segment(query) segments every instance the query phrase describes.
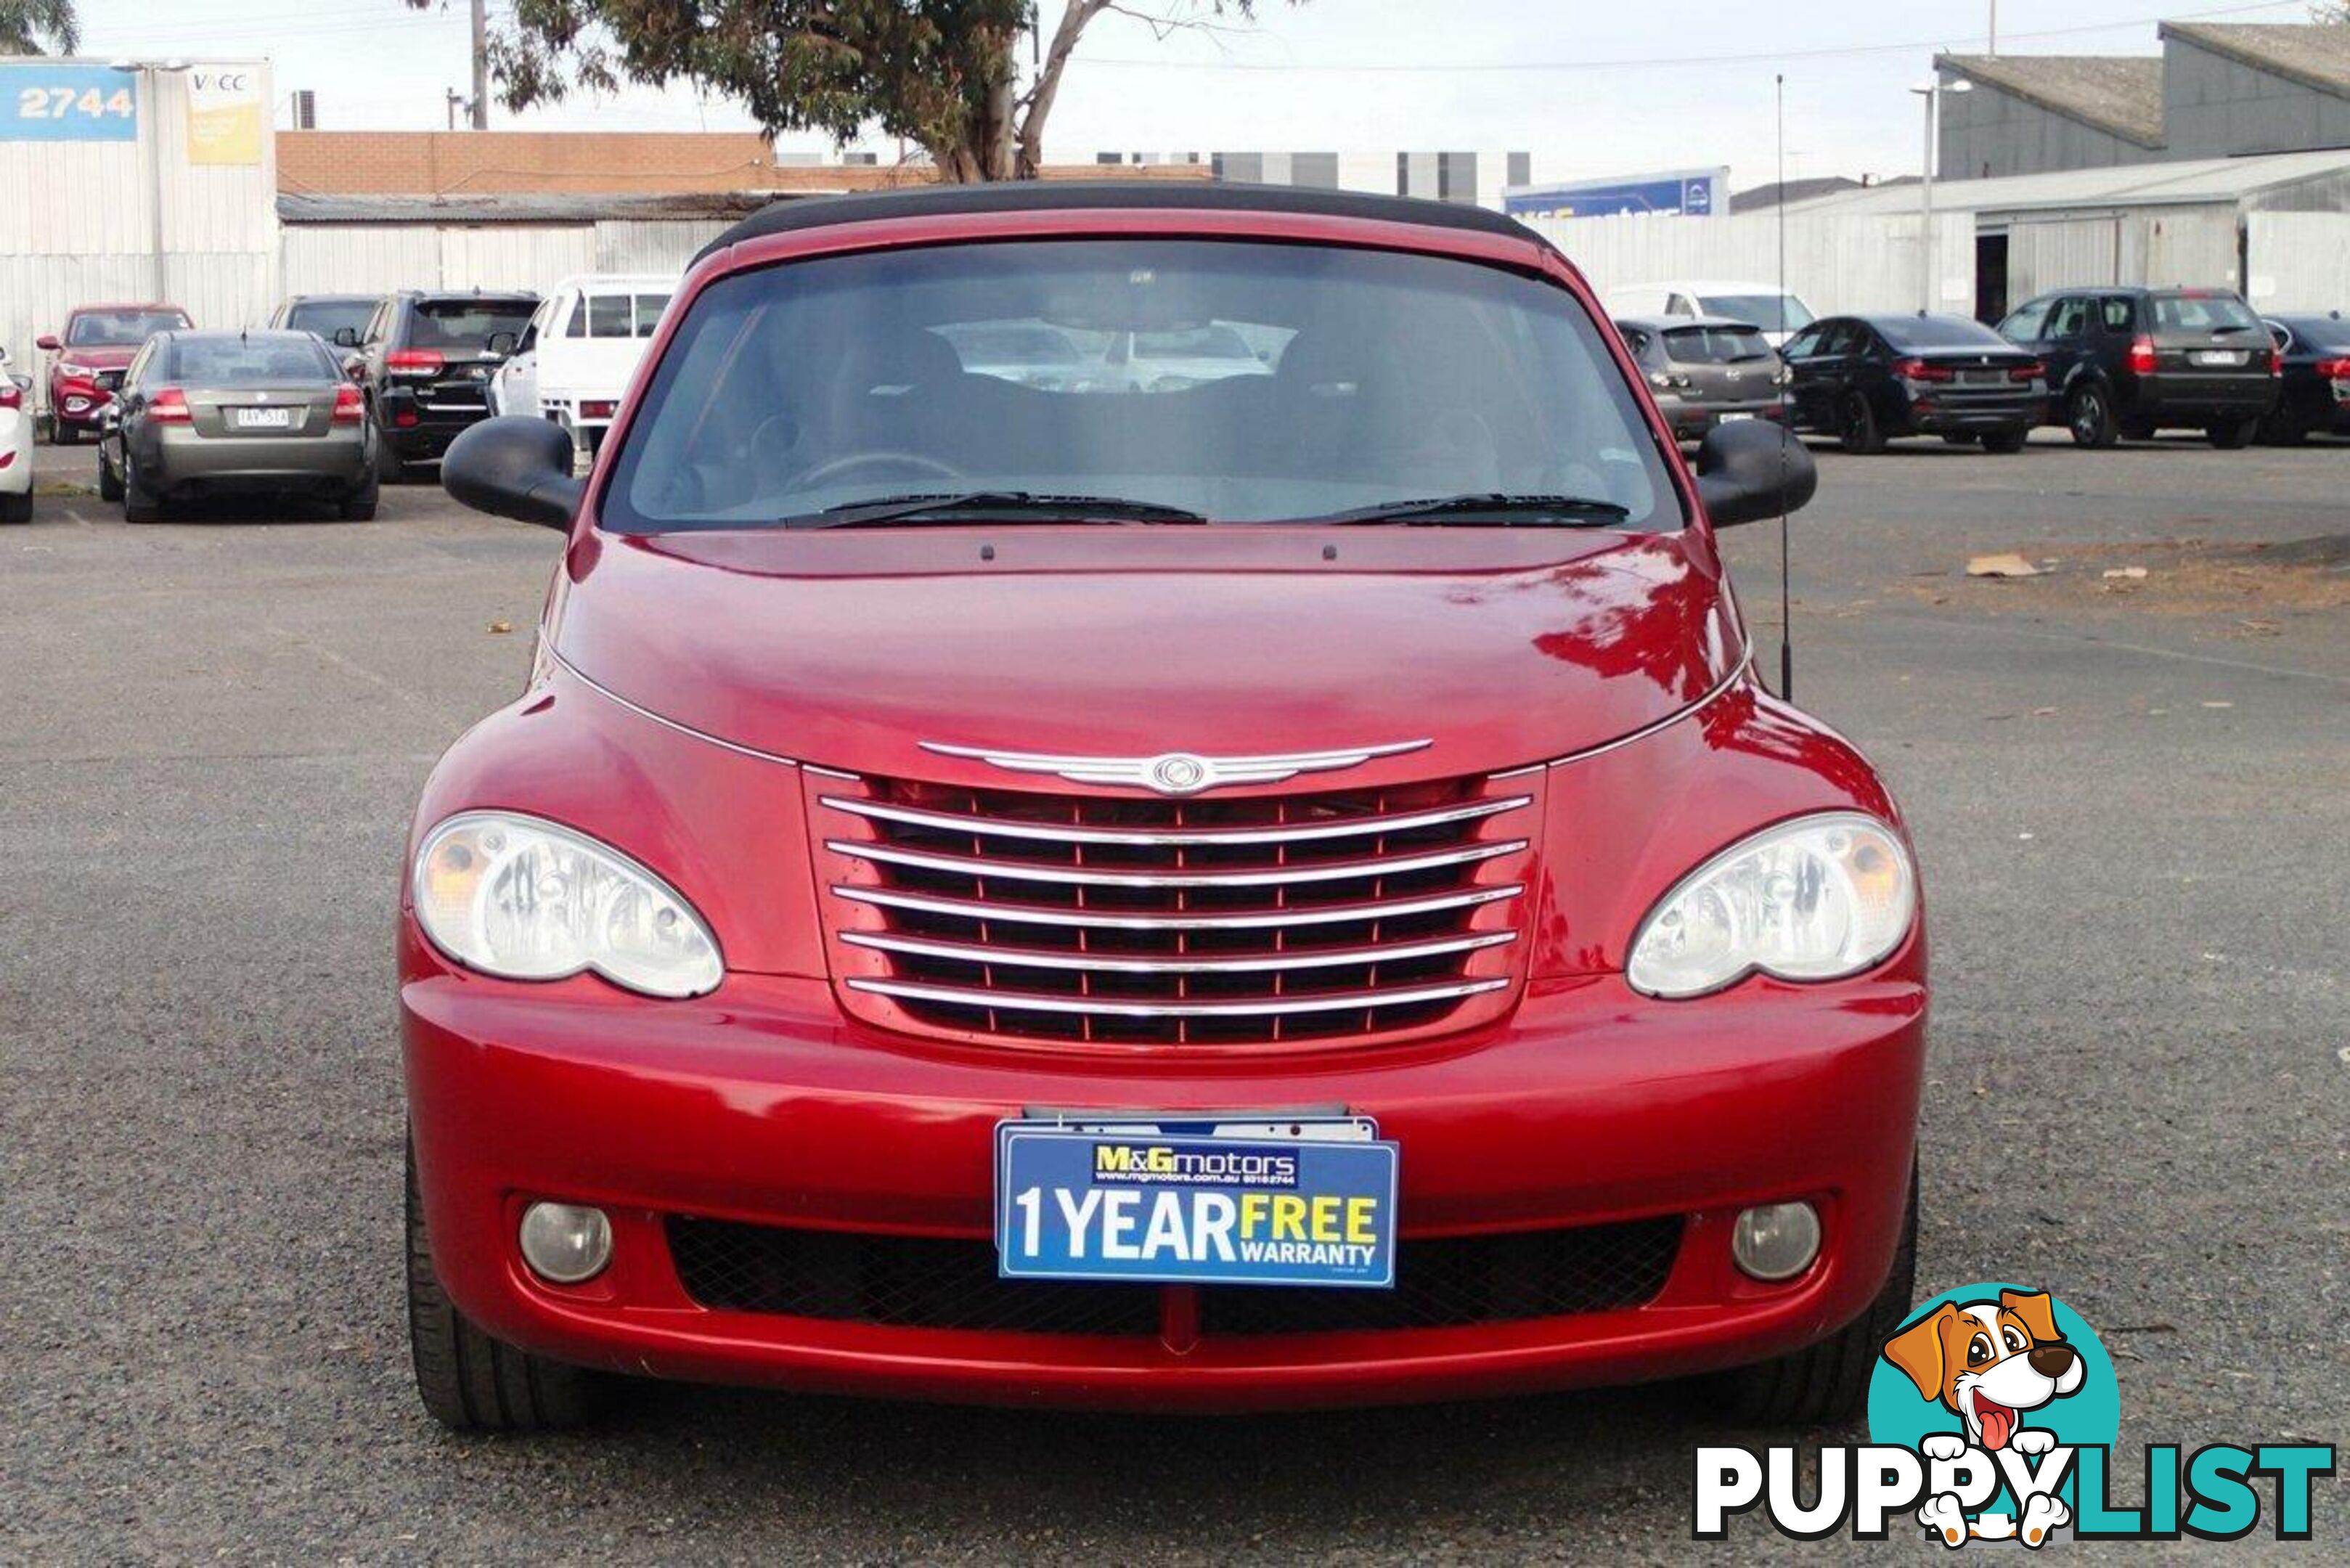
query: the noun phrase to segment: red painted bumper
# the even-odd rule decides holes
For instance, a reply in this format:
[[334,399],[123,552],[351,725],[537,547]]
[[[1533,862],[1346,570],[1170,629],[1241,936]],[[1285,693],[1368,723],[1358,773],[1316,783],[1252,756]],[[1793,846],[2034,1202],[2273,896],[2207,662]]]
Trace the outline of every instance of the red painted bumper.
[[[1655,1003],[1608,977],[1538,986],[1501,1028],[1423,1048],[1330,1049],[1227,1064],[1104,1064],[1043,1051],[945,1052],[849,1031],[823,982],[739,976],[698,1002],[642,1002],[589,979],[525,987],[447,971],[414,947],[401,999],[412,1131],[439,1272],[458,1306],[496,1335],[556,1357],[665,1376],[916,1397],[1160,1408],[1242,1409],[1458,1397],[1659,1378],[1763,1359],[1817,1340],[1856,1316],[1881,1288],[1901,1225],[1921,1075],[1925,996],[1908,951],[1872,980],[1813,989],[1751,981],[1699,1002]],[[1651,1303],[1632,1309],[1467,1326],[1201,1338],[1180,1350],[1159,1338],[910,1328],[702,1308],[686,1294],[670,1258],[661,1220],[681,1213],[772,1225],[977,1239],[990,1237],[993,1124],[1028,1106],[1271,1107],[1339,1105],[1373,1116],[1401,1147],[1400,1217],[1405,1239],[1687,1215],[1679,1261]],[[585,1287],[552,1288],[525,1272],[512,1241],[521,1205],[540,1197],[599,1203],[615,1220],[615,1263]],[[1797,1281],[1766,1287],[1735,1273],[1727,1234],[1742,1206],[1801,1196],[1820,1203],[1827,1224],[1823,1259]]]

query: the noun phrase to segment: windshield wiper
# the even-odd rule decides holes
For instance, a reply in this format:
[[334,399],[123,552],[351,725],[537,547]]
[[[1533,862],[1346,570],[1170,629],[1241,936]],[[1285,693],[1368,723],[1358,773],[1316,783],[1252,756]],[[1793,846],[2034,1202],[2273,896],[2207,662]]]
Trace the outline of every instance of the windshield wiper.
[[1205,523],[1203,514],[1175,506],[1127,498],[1003,490],[912,493],[839,504],[811,516],[784,520],[784,526],[816,529],[935,522],[965,522],[978,514],[1024,522],[1086,523]]
[[1528,524],[1596,526],[1628,520],[1630,509],[1606,499],[1564,494],[1514,494],[1501,493],[1473,493],[1444,496],[1403,500],[1300,520],[1308,524],[1351,524],[1393,523],[1437,524],[1492,523],[1504,526]]

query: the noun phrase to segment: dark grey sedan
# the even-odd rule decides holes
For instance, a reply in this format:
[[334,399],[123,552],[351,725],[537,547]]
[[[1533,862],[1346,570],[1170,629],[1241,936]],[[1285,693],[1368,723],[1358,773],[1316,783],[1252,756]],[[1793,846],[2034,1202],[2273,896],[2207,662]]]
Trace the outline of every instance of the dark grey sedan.
[[161,332],[150,340],[126,373],[123,387],[104,418],[99,455],[101,496],[121,502],[128,522],[157,521],[176,502],[217,495],[278,495],[329,502],[348,520],[372,519],[377,506],[375,437],[360,394],[317,337],[306,331],[194,331]]
[[1617,322],[1677,440],[1698,441],[1718,424],[1744,420],[1779,420],[1786,375],[1782,362],[1759,327],[1721,317],[1633,317]]

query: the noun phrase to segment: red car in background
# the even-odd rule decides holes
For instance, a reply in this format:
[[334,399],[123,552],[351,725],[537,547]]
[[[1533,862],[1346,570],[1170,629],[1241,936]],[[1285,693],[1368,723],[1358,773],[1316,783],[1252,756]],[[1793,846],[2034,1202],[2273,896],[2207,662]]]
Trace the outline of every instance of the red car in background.
[[[406,1249],[414,1370],[428,1409],[457,1428],[535,1428],[578,1418],[625,1373],[907,1397],[1208,1411],[1441,1398],[1722,1372],[1747,1416],[1778,1423],[1851,1417],[1909,1299],[1928,977],[1920,902],[1908,836],[1884,783],[1846,742],[1763,689],[1713,534],[1809,499],[1812,461],[1775,423],[1730,422],[1708,431],[1691,469],[1582,276],[1531,231],[1476,207],[1283,188],[1025,184],[805,201],[723,234],[689,274],[586,480],[562,430],[529,417],[489,420],[455,439],[442,481],[461,502],[567,532],[526,691],[456,742],[424,785],[400,897],[398,967],[410,1126]],[[1148,385],[1066,366],[1145,335],[1247,346]],[[1024,340],[1044,343],[1059,374],[1024,373]]]
[[112,401],[128,366],[146,341],[158,332],[191,327],[189,314],[175,305],[150,303],[87,304],[70,311],[62,333],[38,337],[37,347],[54,356],[48,369],[48,401],[54,441],[60,445],[75,444],[85,431],[95,431],[100,412]]

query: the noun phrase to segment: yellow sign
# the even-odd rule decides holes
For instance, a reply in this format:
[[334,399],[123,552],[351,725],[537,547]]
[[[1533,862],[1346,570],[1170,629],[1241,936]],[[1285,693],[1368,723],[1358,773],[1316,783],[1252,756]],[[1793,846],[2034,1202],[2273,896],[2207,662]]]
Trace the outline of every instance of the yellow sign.
[[193,165],[255,165],[262,161],[265,117],[259,72],[252,67],[192,67],[184,76],[187,97],[186,132],[187,161]]

